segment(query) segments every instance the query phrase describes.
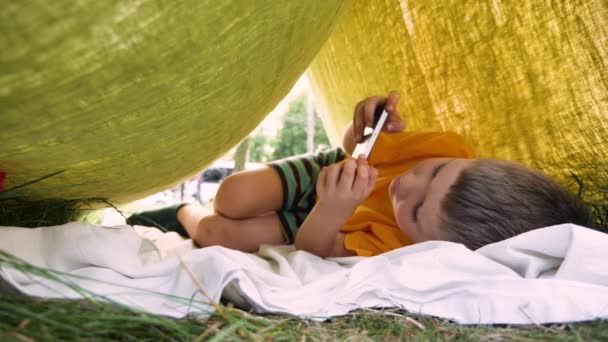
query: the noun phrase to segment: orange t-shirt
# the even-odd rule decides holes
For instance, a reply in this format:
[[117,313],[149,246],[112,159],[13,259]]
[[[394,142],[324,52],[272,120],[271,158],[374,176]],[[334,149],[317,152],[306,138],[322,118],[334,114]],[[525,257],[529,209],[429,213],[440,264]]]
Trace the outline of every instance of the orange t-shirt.
[[472,148],[465,142],[464,138],[453,132],[420,132],[404,133],[380,133],[368,163],[378,169],[378,174],[375,188],[368,198],[358,207],[353,215],[340,231],[345,234],[344,239],[344,247],[360,256],[371,256],[379,254],[401,247],[412,244],[411,240],[403,234],[396,222],[388,192],[389,185],[394,178],[413,167],[420,161],[431,158],[473,158]]

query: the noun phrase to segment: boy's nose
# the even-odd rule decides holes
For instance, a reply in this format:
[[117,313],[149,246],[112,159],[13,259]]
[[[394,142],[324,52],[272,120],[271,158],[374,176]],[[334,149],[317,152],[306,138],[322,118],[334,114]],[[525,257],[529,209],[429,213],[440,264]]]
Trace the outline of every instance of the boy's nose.
[[400,184],[402,188],[406,194],[409,194],[417,190],[422,186],[420,177],[415,175],[414,173],[409,173],[404,175],[403,176],[400,183]]

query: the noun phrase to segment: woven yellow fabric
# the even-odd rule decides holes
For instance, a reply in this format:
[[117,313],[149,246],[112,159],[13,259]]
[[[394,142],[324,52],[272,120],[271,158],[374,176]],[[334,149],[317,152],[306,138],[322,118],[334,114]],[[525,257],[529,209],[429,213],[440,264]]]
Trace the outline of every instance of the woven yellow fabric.
[[205,1],[126,1],[112,0],[77,2],[66,0],[42,1],[4,1],[0,13],[0,168],[8,173],[6,189],[64,169],[61,174],[24,188],[21,194],[37,198],[50,197],[64,198],[105,197],[121,203],[166,188],[193,174],[223,154],[251,131],[282,98],[303,72],[328,36],[335,18],[345,5],[344,1],[261,1],[239,0]]
[[371,94],[385,94],[392,89],[400,90],[402,97],[399,109],[411,130],[454,130],[463,135],[473,144],[478,155],[515,160],[544,171],[575,188],[571,173],[579,176],[589,185],[608,185],[608,8],[605,0],[577,1],[555,1],[533,0],[528,1],[396,0],[356,0],[350,11],[343,15],[327,43],[315,58],[309,72],[319,109],[335,144],[344,126],[352,119],[352,110],[355,102]]

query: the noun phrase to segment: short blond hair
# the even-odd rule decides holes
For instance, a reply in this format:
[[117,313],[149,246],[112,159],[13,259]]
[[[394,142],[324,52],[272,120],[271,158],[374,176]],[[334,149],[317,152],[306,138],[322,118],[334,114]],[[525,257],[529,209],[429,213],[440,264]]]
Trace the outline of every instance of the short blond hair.
[[461,243],[473,250],[489,244],[503,240],[534,229],[565,223],[570,223],[590,227],[593,221],[591,213],[579,199],[543,173],[512,162],[489,159],[477,159],[470,166],[463,170],[442,201],[440,216],[441,228],[447,235],[447,240]]

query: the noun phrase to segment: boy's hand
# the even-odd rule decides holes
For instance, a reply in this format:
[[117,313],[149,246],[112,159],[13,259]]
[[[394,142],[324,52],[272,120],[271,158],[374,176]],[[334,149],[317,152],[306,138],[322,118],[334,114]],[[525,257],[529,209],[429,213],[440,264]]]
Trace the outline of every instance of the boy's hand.
[[319,204],[332,210],[332,215],[341,216],[346,220],[353,214],[358,205],[362,203],[370,195],[374,188],[377,176],[377,170],[369,165],[362,154],[357,159],[351,158],[344,164],[336,164],[323,168],[319,175],[316,187],[319,198]]
[[321,257],[336,256],[346,256],[353,255],[352,251],[347,251],[344,247],[344,235],[340,233],[340,229],[351,217],[358,205],[368,198],[374,188],[377,176],[377,170],[369,166],[362,154],[357,159],[351,158],[343,164],[336,164],[322,169],[318,177],[316,187],[319,199],[298,230],[295,239],[296,250],[303,250]]
[[397,110],[397,105],[399,101],[399,93],[395,91],[391,91],[388,96],[388,97],[376,96],[369,97],[358,103],[357,104],[354,111],[352,127],[353,127],[353,135],[356,143],[361,143],[363,139],[365,127],[373,128],[375,109],[380,106],[384,106],[389,115],[386,124],[383,128],[383,131],[391,133],[402,132],[405,128],[405,124],[401,119]]

